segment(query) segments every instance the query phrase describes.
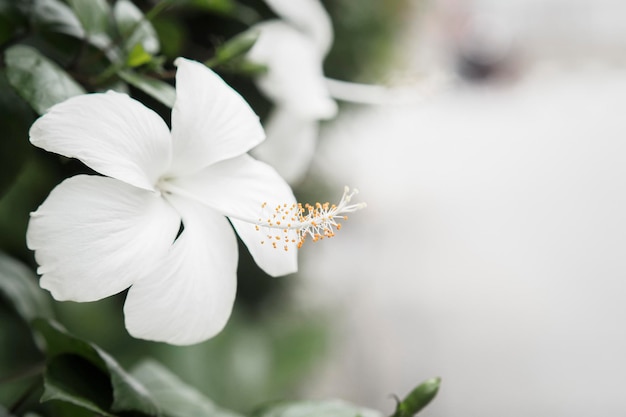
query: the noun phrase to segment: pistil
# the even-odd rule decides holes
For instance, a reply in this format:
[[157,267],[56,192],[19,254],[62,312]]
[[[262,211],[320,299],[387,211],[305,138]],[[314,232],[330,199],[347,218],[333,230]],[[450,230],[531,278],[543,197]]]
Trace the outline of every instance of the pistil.
[[286,252],[293,243],[300,249],[308,236],[315,242],[322,239],[334,237],[336,232],[342,228],[342,222],[348,219],[348,214],[366,207],[365,203],[350,204],[352,198],[358,193],[357,189],[351,190],[346,186],[339,204],[322,203],[308,204],[284,204],[269,208],[266,202],[261,205],[264,212],[271,212],[267,218],[259,217],[256,229],[265,233],[266,240],[261,240],[262,244],[269,244],[276,248],[282,247]]

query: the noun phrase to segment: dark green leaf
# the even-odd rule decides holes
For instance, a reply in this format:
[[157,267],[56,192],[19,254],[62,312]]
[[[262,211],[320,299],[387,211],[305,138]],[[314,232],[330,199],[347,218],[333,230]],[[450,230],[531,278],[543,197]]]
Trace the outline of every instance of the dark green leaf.
[[155,30],[151,23],[147,20],[141,11],[130,0],[118,0],[114,5],[113,13],[119,34],[124,40],[124,44],[127,50],[133,51],[139,44],[146,54],[151,55],[158,53],[159,49],[159,40]]
[[42,114],[53,105],[65,100],[70,97],[85,93],[84,89],[77,83],[59,66],[41,54],[36,49],[23,45],[17,45],[10,48],[5,52],[6,70],[9,82],[13,87],[31,106],[37,113]]
[[[30,212],[36,210],[49,193],[63,178],[57,170],[55,158],[35,152],[30,152],[19,173],[12,181],[11,185],[5,192],[0,200],[0,250],[21,256],[25,258],[33,255],[26,248],[26,233]],[[16,157],[19,158],[20,142],[16,143],[8,137],[0,138],[0,142],[9,141],[6,148],[1,149],[8,149],[9,155],[0,157],[0,161],[16,152]],[[27,151],[35,150],[28,141],[28,126],[20,137],[27,146]],[[34,116],[34,113],[27,104],[23,103]],[[16,99],[15,106],[19,105],[20,101]]]
[[163,81],[153,78],[129,70],[119,71],[118,75],[124,80],[133,86],[141,90],[159,101],[169,107],[173,107],[175,101],[176,95],[174,87]]
[[231,13],[235,11],[237,5],[234,0],[182,0],[187,4],[206,10],[220,13],[227,14]]
[[233,412],[218,408],[214,403],[194,388],[186,384],[162,365],[152,360],[146,360],[132,370],[132,375],[144,385],[148,390],[157,403],[160,409],[169,417],[194,417],[198,416],[209,417],[241,417],[240,415]]
[[4,70],[0,70],[0,126],[2,126],[2,136],[0,139],[0,199],[12,184],[23,167],[28,155],[31,150],[31,146],[28,142],[28,131],[30,126],[34,120],[35,115],[31,108],[22,98],[17,95],[12,87],[9,83]]
[[13,417],[13,414],[10,414],[5,407],[0,404],[0,417]]
[[19,262],[0,252],[0,291],[13,306],[18,313],[27,321],[31,321],[37,317],[51,318],[53,314],[49,299],[47,295],[37,284],[37,277],[33,274],[31,270]]
[[244,32],[230,39],[218,47],[215,53],[215,60],[220,63],[223,63],[242,56],[248,52],[254,45],[259,37],[259,33],[252,31]]
[[90,41],[95,45],[106,47],[112,42],[109,36],[109,30],[111,14],[111,8],[106,0],[66,0],[80,21]]
[[153,24],[160,40],[161,48],[161,53],[172,60],[181,55],[183,48],[188,40],[188,30],[187,26],[174,16],[170,15],[158,16],[153,20]]
[[252,62],[245,59],[236,59],[220,66],[220,70],[231,73],[241,74],[250,77],[254,77],[263,74],[267,72],[267,66],[261,64],[257,64]]
[[31,22],[34,28],[40,31],[45,31],[61,33],[81,39],[85,37],[85,31],[80,21],[71,8],[59,0],[34,0],[31,13]]
[[274,405],[265,408],[254,413],[254,417],[379,417],[383,415],[378,411],[359,407],[353,405],[339,400],[333,400],[331,401],[310,401],[286,403]]
[[[80,357],[108,376],[112,390],[112,396],[113,400],[110,408],[113,412],[129,410],[139,411],[151,415],[160,415],[159,410],[155,401],[143,385],[129,374],[108,354],[98,347],[71,335],[55,322],[43,320],[36,320],[33,325],[41,334],[47,343],[46,354],[51,359],[61,355],[71,355]],[[95,398],[83,398],[91,403],[98,404]],[[87,384],[90,380],[84,380],[83,383]]]
[[44,377],[44,392],[41,398],[41,402],[56,400],[67,402],[105,416],[112,416],[107,412],[112,402],[112,388],[106,374],[92,363],[78,355],[65,354],[54,357],[48,363]]
[[46,355],[51,358],[63,354],[74,354],[83,357],[103,371],[106,371],[106,366],[103,360],[99,356],[91,344],[75,337],[71,335],[57,322],[50,320],[44,320],[40,319],[34,321],[34,328],[39,332],[46,342]]
[[438,391],[441,382],[441,378],[433,378],[423,382],[409,393],[402,401],[397,404],[396,410],[392,417],[412,417],[428,405],[435,397]]
[[143,385],[128,373],[109,355],[100,349],[94,346],[99,355],[104,361],[108,369],[113,389],[114,400],[112,407],[112,411],[135,410],[140,411],[150,415],[161,415],[158,404]]
[[6,42],[13,36],[25,29],[26,21],[26,15],[20,10],[20,6],[15,1],[5,0],[0,0],[0,46]]
[[217,48],[213,58],[205,62],[206,65],[212,68],[218,67],[224,71],[241,74],[249,76],[256,76],[264,73],[268,70],[266,66],[254,63],[246,59],[246,54],[254,45],[258,38],[258,33],[253,31],[247,31],[234,37]]

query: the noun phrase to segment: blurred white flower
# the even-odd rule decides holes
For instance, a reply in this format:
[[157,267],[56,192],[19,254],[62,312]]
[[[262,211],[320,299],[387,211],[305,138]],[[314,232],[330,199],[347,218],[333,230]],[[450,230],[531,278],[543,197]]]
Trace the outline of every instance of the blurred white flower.
[[[32,125],[30,141],[45,150],[78,159],[104,176],[78,175],[59,184],[31,217],[27,233],[27,244],[34,252],[41,276],[40,285],[51,292],[55,299],[84,302],[102,299],[129,288],[124,309],[127,330],[135,337],[183,345],[199,342],[211,337],[222,329],[230,316],[235,296],[238,252],[233,226],[260,267],[273,277],[297,271],[297,244],[290,239],[284,243],[286,250],[275,250],[269,245],[263,245],[257,228],[262,204],[296,204],[291,189],[273,168],[245,154],[265,138],[257,117],[242,97],[202,64],[179,58],[176,78],[177,97],[172,113],[172,129],[154,112],[126,95],[113,92],[77,96],[53,107]],[[295,235],[296,231],[287,230],[285,236]]]
[[258,40],[248,54],[248,59],[255,63],[267,66],[267,72],[257,78],[259,89],[276,104],[265,124],[268,139],[254,150],[254,155],[274,166],[288,182],[294,183],[300,180],[306,171],[313,156],[317,137],[319,121],[334,117],[337,112],[337,105],[329,93],[323,71],[323,61],[332,43],[333,35],[330,18],[318,0],[266,0],[266,2],[282,20],[277,19],[260,23],[251,29],[259,34]]

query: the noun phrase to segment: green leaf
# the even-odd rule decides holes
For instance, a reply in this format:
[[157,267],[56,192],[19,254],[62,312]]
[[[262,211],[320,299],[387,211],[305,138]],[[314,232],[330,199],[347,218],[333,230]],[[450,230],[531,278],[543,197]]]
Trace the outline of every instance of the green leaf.
[[27,101],[36,112],[42,114],[53,105],[77,95],[85,93],[84,89],[69,76],[63,69],[31,47],[22,45],[17,45],[8,49],[5,53],[6,71],[9,82],[22,98]]
[[[109,409],[114,412],[121,411],[137,411],[152,415],[160,415],[160,411],[154,399],[142,384],[125,371],[110,355],[95,345],[71,335],[56,322],[38,319],[34,321],[34,326],[41,334],[46,342],[46,354],[50,359],[50,364],[58,357],[62,356],[67,358],[54,365],[64,369],[55,371],[56,378],[52,381],[60,381],[62,372],[71,373],[72,369],[67,356],[78,357],[90,364],[93,368],[98,370],[108,377],[112,392],[112,402]],[[101,406],[102,398],[89,397],[84,394],[78,394],[69,388],[63,391],[63,395],[75,397],[80,397],[80,401]],[[60,395],[57,391],[65,386],[61,384],[54,384],[55,395]],[[82,384],[92,384],[91,379],[83,377]],[[94,384],[101,384],[96,379]],[[97,387],[90,387],[97,391]]]
[[40,31],[47,31],[61,33],[81,39],[85,38],[85,31],[79,19],[69,6],[59,0],[33,0],[31,15],[31,21],[34,28]]
[[359,407],[340,400],[331,400],[329,401],[311,401],[284,403],[269,406],[254,413],[253,417],[380,417],[383,415],[378,411]]
[[78,18],[91,42],[97,45],[106,47],[111,41],[108,34],[110,24],[111,12],[111,8],[106,0],[66,0]]
[[70,403],[104,416],[113,416],[106,411],[112,402],[112,388],[106,374],[96,367],[92,363],[77,355],[59,355],[49,360],[44,377],[44,392],[40,400],[42,402],[53,400],[58,400]]
[[435,397],[440,387],[441,379],[439,378],[433,378],[423,382],[409,393],[401,402],[398,402],[396,410],[392,417],[412,417],[428,405]]
[[118,72],[118,75],[125,81],[156,99],[160,102],[169,107],[173,107],[175,101],[176,95],[174,87],[163,81],[153,78],[128,70]]
[[[11,186],[5,191],[0,200],[0,250],[18,255],[24,259],[33,255],[26,247],[26,232],[29,219],[29,213],[37,208],[55,186],[66,177],[58,172],[58,162],[44,153],[30,152],[18,174],[11,182]],[[19,152],[21,143],[26,143],[28,151],[33,151],[34,147],[28,142],[28,125],[22,135],[17,137],[21,140],[16,142],[8,137],[0,137],[0,142],[8,141],[5,147],[0,148],[0,161],[14,155],[19,160]],[[14,103],[16,108],[21,101],[33,115],[33,121],[35,114],[26,103],[19,98]],[[9,154],[2,153],[5,148]],[[2,125],[4,129],[8,125]]]
[[8,411],[1,403],[0,406],[0,417],[13,417],[14,415],[8,412]]
[[9,300],[16,310],[26,321],[30,321],[38,317],[50,318],[53,316],[52,309],[49,299],[46,294],[37,284],[37,277],[33,274],[31,270],[19,262],[0,252],[0,292]]
[[145,360],[132,370],[132,375],[144,385],[152,395],[160,409],[169,417],[194,417],[198,416],[209,417],[241,417],[239,414],[219,408],[210,400],[194,388],[186,384],[162,365],[157,362],[150,360]]
[[14,182],[19,173],[23,168],[31,149],[28,139],[28,133],[30,126],[35,118],[35,114],[27,103],[20,97],[15,92],[13,88],[9,83],[4,70],[0,70],[0,126],[2,126],[2,136],[0,140],[0,198],[2,198],[9,188]]
[[132,51],[139,45],[148,56],[158,53],[159,49],[159,39],[155,30],[151,23],[147,20],[141,11],[130,0],[118,0],[113,9],[113,14],[119,34],[124,40],[124,44],[127,50]]
[[253,47],[259,36],[257,32],[253,31],[249,31],[237,35],[218,47],[215,52],[215,56],[204,64],[211,67],[222,65],[238,58],[242,57]]
[[192,6],[209,11],[214,12],[225,14],[229,14],[235,11],[237,5],[234,0],[184,0],[184,2]]
[[127,60],[127,65],[134,68],[146,64],[152,60],[152,55],[146,52],[144,48],[141,43],[137,43],[131,50],[128,55]]
[[20,6],[13,0],[0,0],[0,46],[6,42],[13,36],[20,31],[23,30],[26,24],[26,15],[20,10]]
[[161,53],[172,60],[181,55],[182,51],[188,40],[187,26],[175,16],[171,15],[163,15],[155,18],[152,22],[155,29],[160,40],[161,48],[160,47]]

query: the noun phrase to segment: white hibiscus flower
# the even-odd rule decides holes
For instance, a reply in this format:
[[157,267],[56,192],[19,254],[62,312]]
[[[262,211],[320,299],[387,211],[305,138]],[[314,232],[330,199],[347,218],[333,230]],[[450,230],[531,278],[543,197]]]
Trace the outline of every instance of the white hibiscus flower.
[[258,39],[248,55],[250,61],[267,66],[267,72],[258,77],[257,84],[259,88],[275,105],[265,124],[268,139],[253,151],[254,155],[276,167],[279,173],[290,183],[295,183],[301,180],[313,156],[319,131],[319,121],[330,119],[337,114],[337,103],[331,98],[323,72],[323,61],[331,46],[333,39],[332,25],[329,17],[319,0],[265,0],[280,18],[260,23],[250,30],[258,32]]
[[79,160],[104,176],[78,175],[60,183],[31,217],[27,233],[27,244],[34,252],[41,276],[40,285],[51,292],[55,299],[85,302],[105,298],[129,288],[124,308],[126,327],[134,337],[182,345],[196,343],[212,337],[222,329],[230,316],[235,296],[238,253],[235,229],[260,267],[273,277],[297,271],[297,246],[303,234],[309,232],[304,216],[280,233],[280,250],[262,242],[264,236],[257,229],[279,228],[259,219],[263,206],[295,206],[295,200],[290,187],[271,167],[252,158],[246,153],[265,138],[257,117],[242,97],[202,64],[180,58],[176,62],[176,101],[172,112],[171,131],[156,113],[126,95],[113,92],[78,96],[54,106],[31,126],[31,143],[40,148]]

